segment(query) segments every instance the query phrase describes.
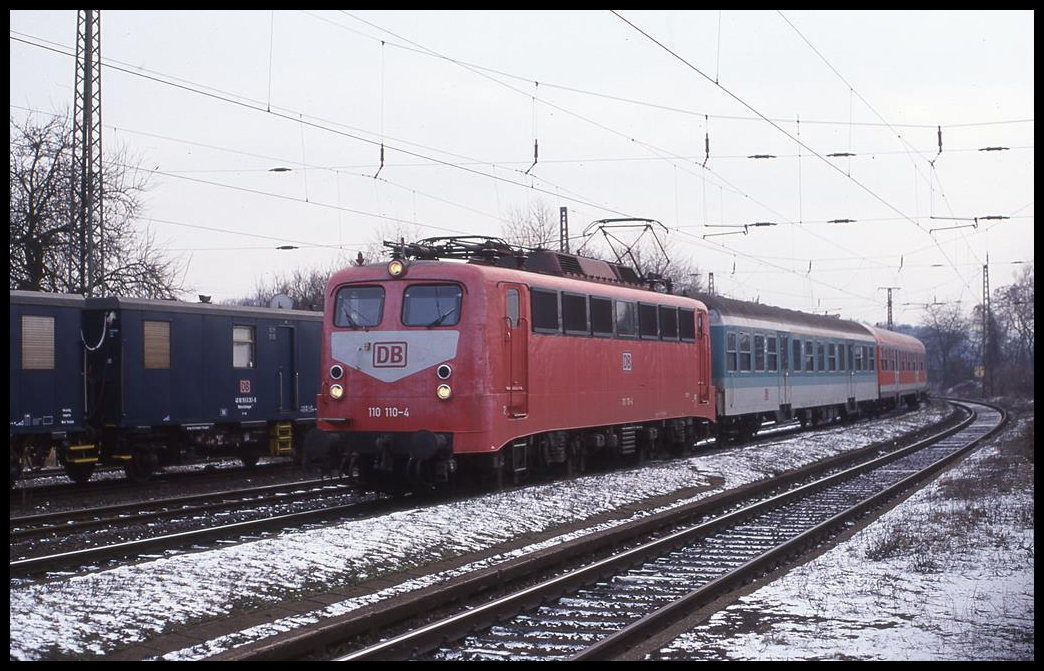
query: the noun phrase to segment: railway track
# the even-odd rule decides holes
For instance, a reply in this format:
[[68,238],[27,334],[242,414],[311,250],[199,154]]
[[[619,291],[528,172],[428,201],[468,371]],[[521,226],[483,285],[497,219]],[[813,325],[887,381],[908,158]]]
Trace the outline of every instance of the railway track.
[[[139,502],[10,518],[11,553],[10,574],[12,578],[59,570],[76,570],[155,551],[175,551],[186,548],[198,549],[217,540],[223,541],[338,517],[372,515],[399,504],[370,494],[359,494],[346,484],[333,480],[314,480],[194,495],[147,502]],[[149,532],[156,527],[162,529],[162,533]],[[71,544],[75,549],[61,550]]]
[[[383,603],[338,619],[222,653],[216,659],[286,659],[315,657],[353,659],[583,659],[635,654],[613,630],[629,632],[619,636],[645,638],[649,627],[664,628],[666,620],[698,608],[698,604],[749,580],[815,544],[895,494],[896,488],[911,487],[981,440],[1003,420],[1000,412],[982,408],[960,427],[883,456],[879,446],[843,455],[769,481],[764,481],[611,528],[600,530]],[[875,484],[876,494],[853,495],[860,500],[846,505],[802,502],[829,499],[841,482],[875,479],[863,473],[882,472],[893,478],[900,471],[911,471],[890,484]],[[708,566],[668,566],[674,551],[702,542]],[[591,602],[610,602],[604,590],[624,586],[623,599],[596,617]],[[898,462],[910,453],[932,462],[930,469]],[[662,591],[651,584],[651,575],[673,574]],[[792,527],[789,520],[806,518],[805,527]],[[571,619],[582,623],[578,630],[567,627]],[[680,590],[690,597],[676,606]],[[601,647],[585,652],[595,642]]]

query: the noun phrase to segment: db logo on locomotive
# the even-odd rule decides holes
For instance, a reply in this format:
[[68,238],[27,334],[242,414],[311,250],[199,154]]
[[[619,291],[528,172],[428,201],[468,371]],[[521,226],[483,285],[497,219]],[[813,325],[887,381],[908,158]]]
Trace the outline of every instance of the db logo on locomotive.
[[402,368],[407,366],[407,342],[384,342],[382,343],[374,343],[373,354],[373,366],[376,368]]

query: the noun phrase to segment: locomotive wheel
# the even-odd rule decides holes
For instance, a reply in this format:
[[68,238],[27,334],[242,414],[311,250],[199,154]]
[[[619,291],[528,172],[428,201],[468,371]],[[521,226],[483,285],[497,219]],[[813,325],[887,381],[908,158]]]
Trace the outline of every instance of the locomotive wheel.
[[96,463],[74,463],[66,462],[62,465],[68,478],[78,484],[83,484],[89,481],[95,469]]
[[259,459],[259,455],[255,454],[245,454],[241,455],[240,459],[246,469],[253,469],[258,463]]

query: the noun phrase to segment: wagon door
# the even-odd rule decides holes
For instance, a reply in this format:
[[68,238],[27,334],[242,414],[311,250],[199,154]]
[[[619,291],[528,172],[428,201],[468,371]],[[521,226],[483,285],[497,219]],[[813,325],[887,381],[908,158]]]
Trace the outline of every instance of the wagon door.
[[510,417],[524,417],[528,412],[528,343],[529,321],[525,316],[527,312],[525,304],[526,293],[521,285],[513,284],[502,284],[504,310],[503,323],[504,353],[506,358],[504,376],[507,398],[506,414]]
[[791,405],[790,353],[790,343],[788,334],[784,333],[778,333],[780,371],[778,376],[780,390],[779,399],[780,406],[788,409]]
[[277,326],[275,330],[275,349],[278,398],[278,407],[280,412],[294,412],[297,407],[297,397],[298,377],[294,357],[294,328],[285,326]]

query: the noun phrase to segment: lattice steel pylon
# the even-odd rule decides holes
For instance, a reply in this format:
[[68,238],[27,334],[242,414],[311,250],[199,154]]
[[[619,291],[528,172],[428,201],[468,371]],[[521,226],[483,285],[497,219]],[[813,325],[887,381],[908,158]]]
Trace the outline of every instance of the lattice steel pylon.
[[78,292],[86,296],[103,293],[104,263],[105,257],[104,242],[101,115],[100,10],[78,10],[77,45],[72,147],[74,164],[73,194],[76,229],[79,241],[77,279]]

